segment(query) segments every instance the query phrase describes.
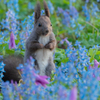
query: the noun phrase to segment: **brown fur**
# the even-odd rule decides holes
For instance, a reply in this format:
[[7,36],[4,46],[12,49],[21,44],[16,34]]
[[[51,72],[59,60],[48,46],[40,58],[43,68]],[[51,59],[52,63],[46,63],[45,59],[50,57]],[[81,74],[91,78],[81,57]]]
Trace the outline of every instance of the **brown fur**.
[[11,56],[5,57],[4,59],[0,60],[0,61],[4,61],[2,62],[7,65],[4,66],[5,73],[4,71],[4,77],[2,78],[4,82],[7,81],[11,82],[12,79],[15,83],[16,80],[17,84],[21,78],[21,77],[17,69],[16,68],[20,65],[18,64],[23,64],[23,57],[19,56],[15,56],[13,55]]
[[44,0],[44,4],[45,14],[46,16],[50,17],[50,13],[47,5],[45,1],[46,0]]
[[[28,39],[27,38],[26,44],[26,48],[25,53],[24,62],[27,62],[27,59],[29,59],[31,55],[35,60],[37,55],[35,53],[38,51],[36,50],[40,50],[44,49],[42,50],[50,49],[48,50],[53,51],[55,49],[56,45],[56,41],[54,33],[52,32],[52,28],[50,18],[49,19],[50,15],[49,10],[47,5],[45,1],[44,2],[45,15],[40,16],[40,6],[38,2],[36,7],[35,14],[35,20],[34,27],[33,31]],[[49,69],[48,67],[50,67],[52,68],[51,69],[51,70],[49,70],[48,71],[50,74],[53,69],[54,71],[54,66],[55,68],[52,58],[52,54],[50,57],[50,58],[47,59],[52,59],[50,60],[48,62],[48,66],[47,65],[46,71],[47,71],[47,67],[48,68]],[[47,41],[49,41],[44,45],[40,43],[39,44],[39,40],[42,36],[43,38],[44,36],[45,40],[40,40],[44,42]],[[52,60],[52,62],[50,65],[50,63]],[[50,76],[50,75],[51,74],[47,75]],[[47,40],[45,39],[48,38]],[[37,64],[36,66],[38,66]],[[50,66],[53,65],[51,66],[53,67]]]
[[[41,52],[45,54],[42,58],[40,54],[40,57],[44,60],[48,60],[48,63],[45,69],[45,75],[49,76],[51,75],[51,71],[55,69],[55,65],[54,64],[52,55],[51,55],[50,54],[45,52],[53,52],[54,48],[55,50],[56,45],[56,41],[54,33],[52,32],[52,28],[50,18],[49,19],[50,15],[49,10],[45,1],[44,2],[45,15],[41,16],[40,13],[41,15],[40,3],[38,2],[36,7],[35,10],[35,16],[34,16],[35,18],[34,29],[30,36],[27,40],[26,42],[26,46],[25,53],[24,62],[26,62],[30,57],[31,55],[35,60],[35,69],[39,71],[41,66],[39,66],[38,59],[36,61],[36,55],[35,53],[39,50],[43,50],[43,52]],[[7,72],[3,73],[4,75],[3,80],[4,82],[7,81],[11,82],[11,80],[16,81],[18,83],[21,78],[21,76],[16,68],[20,65],[18,64],[23,64],[23,57],[18,56],[14,56],[14,55],[12,56],[4,57],[4,59],[0,59],[0,61],[3,61],[5,65],[4,70]],[[42,41],[41,39],[40,41],[44,42],[44,44],[40,43],[39,42],[40,36],[41,38],[41,36],[46,38]],[[39,27],[39,24],[41,24],[41,27]],[[45,40],[47,42],[45,45]],[[46,56],[50,58],[47,59]],[[48,56],[48,54],[50,55],[51,56]]]
[[41,12],[41,10],[40,3],[38,2],[36,7],[35,8],[35,23],[36,23],[40,16]]
[[[45,69],[45,75],[49,76],[51,75],[51,71],[55,69],[55,64],[54,66],[53,58],[51,53],[51,51],[52,53],[56,46],[56,41],[55,36],[52,30],[51,22],[49,16],[50,18],[50,15],[48,7],[45,1],[44,2],[45,15],[41,16],[40,13],[41,15],[41,10],[40,3],[38,2],[36,7],[35,10],[35,16],[34,16],[35,18],[34,29],[30,36],[27,40],[26,42],[26,46],[25,53],[24,62],[26,62],[30,57],[31,55],[35,60],[35,69],[38,70],[43,71]],[[3,73],[4,75],[4,77],[2,78],[4,82],[7,81],[11,82],[11,80],[16,81],[18,83],[21,78],[21,76],[16,68],[20,65],[18,64],[23,64],[23,57],[18,56],[14,56],[14,55],[12,56],[4,57],[4,59],[0,59],[0,61],[3,61],[5,65],[4,70],[7,71]],[[41,60],[39,64],[39,61],[37,61],[42,59],[44,61],[42,64]],[[38,53],[39,49],[41,53],[38,54]],[[36,60],[37,53],[38,55],[37,59]],[[45,65],[46,64],[45,68],[44,66],[42,65]],[[40,68],[43,67],[43,70]],[[42,56],[41,58],[41,54],[42,52]],[[48,62],[45,62],[46,60]],[[40,23],[40,28],[39,26]],[[42,42],[44,43],[39,43]],[[41,59],[39,59],[40,57]],[[40,65],[42,66],[39,66]]]

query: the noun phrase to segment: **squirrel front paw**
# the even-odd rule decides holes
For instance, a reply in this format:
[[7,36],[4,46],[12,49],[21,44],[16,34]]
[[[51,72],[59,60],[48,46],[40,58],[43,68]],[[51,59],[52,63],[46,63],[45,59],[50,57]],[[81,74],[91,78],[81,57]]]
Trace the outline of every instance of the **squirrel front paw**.
[[39,49],[43,49],[44,48],[43,44],[41,44],[37,42],[33,42],[28,45],[27,44],[28,51],[29,49],[32,53],[33,52]]
[[40,49],[44,48],[44,45],[39,43],[38,47],[39,46],[38,48]]
[[39,43],[38,41],[34,41],[34,42],[33,46],[37,48],[37,49],[41,49],[44,48],[44,45]]
[[46,43],[45,48],[48,49],[53,50],[54,48],[53,44],[51,43],[47,44]]

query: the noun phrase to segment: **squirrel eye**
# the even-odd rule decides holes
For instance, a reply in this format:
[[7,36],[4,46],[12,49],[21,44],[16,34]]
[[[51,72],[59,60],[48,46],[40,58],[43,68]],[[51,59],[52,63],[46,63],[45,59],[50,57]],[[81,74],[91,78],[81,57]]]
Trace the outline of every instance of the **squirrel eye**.
[[53,24],[49,25],[52,26],[52,25]]
[[38,26],[41,27],[42,26],[39,22]]

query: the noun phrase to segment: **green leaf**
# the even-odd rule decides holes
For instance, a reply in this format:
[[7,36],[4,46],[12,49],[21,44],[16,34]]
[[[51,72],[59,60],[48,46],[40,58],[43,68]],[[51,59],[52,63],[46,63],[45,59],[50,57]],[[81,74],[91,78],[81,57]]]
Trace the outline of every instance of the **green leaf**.
[[3,96],[0,92],[0,100],[3,100]]
[[8,49],[6,51],[7,54],[14,54],[15,52],[15,50],[11,49],[12,50]]
[[89,55],[92,56],[93,54],[93,49],[89,49]]
[[66,58],[61,61],[62,62],[64,63],[68,62],[69,58]]
[[65,0],[63,0],[63,4],[64,3],[68,5],[70,4],[69,1]]
[[100,51],[98,51],[97,50],[96,55],[100,55]]
[[91,62],[94,60],[94,56],[93,55],[90,59],[90,63]]
[[57,41],[61,41],[61,38],[60,37],[56,37]]

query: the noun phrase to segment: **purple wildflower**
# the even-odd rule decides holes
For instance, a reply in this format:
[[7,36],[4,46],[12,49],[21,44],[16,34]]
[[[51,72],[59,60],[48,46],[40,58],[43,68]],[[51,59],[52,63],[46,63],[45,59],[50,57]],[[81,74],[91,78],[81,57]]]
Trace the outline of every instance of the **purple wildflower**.
[[77,100],[77,88],[75,87],[73,87],[70,94],[70,100]]
[[100,0],[97,0],[97,2],[100,2]]
[[93,67],[90,65],[89,68],[90,69]]
[[63,9],[59,7],[58,8],[58,13],[62,13],[63,11]]
[[4,77],[3,72],[5,72],[4,69],[5,64],[2,62],[0,62],[0,86],[2,82],[2,78]]
[[95,58],[94,62],[94,66],[92,67],[90,64],[89,69],[95,68],[99,68],[98,67],[100,64]]
[[28,4],[28,9],[33,9],[34,11],[34,7],[31,3],[30,1]]
[[97,68],[100,63],[95,59],[94,62],[94,68]]
[[88,1],[90,0],[86,0],[86,3],[90,2]]
[[86,15],[86,21],[90,21],[90,11],[87,7],[87,4],[86,4],[82,7],[85,17]]
[[93,3],[92,11],[92,15],[96,17],[97,19],[98,17],[98,13],[96,12],[100,12],[99,7],[98,9],[97,3],[96,5],[93,1],[92,5]]
[[50,11],[51,14],[53,14],[54,10],[53,4],[49,1],[48,2],[48,7]]
[[43,10],[41,10],[41,15],[44,15],[45,11]]
[[72,45],[67,39],[67,37],[63,39],[59,42],[62,44],[64,43],[64,41],[67,43],[68,47],[71,47]]
[[70,20],[71,20],[70,16],[68,12],[65,11],[63,12],[64,18],[62,21],[62,23],[68,27],[70,26]]
[[13,32],[12,34],[11,32],[9,44],[9,49],[16,48],[15,40]]
[[78,11],[77,10],[74,6],[70,6],[70,8],[69,12],[71,16],[75,19],[79,18],[78,17]]
[[97,77],[97,80],[100,81],[100,77]]
[[67,93],[66,89],[62,86],[60,86],[58,92],[58,98],[59,100],[63,100],[67,98]]
[[35,82],[38,86],[40,84],[45,87],[46,87],[46,84],[49,84],[48,80],[45,80],[49,77],[47,76],[43,76],[33,73],[33,74],[36,78]]

